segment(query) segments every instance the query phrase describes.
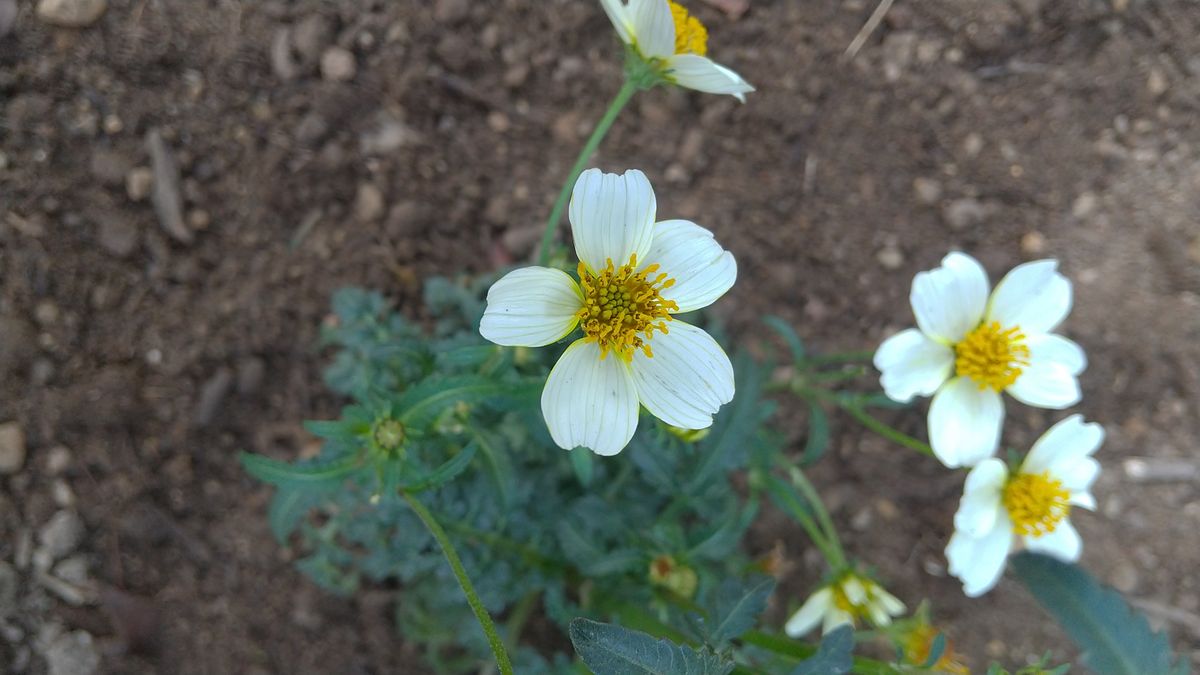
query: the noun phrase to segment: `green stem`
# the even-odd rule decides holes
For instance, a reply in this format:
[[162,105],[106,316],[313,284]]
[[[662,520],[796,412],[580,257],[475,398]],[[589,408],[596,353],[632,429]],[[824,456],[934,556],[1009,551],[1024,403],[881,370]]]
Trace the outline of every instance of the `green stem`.
[[[744,643],[756,646],[778,654],[800,660],[808,659],[815,655],[818,647],[760,630],[751,630],[741,636],[740,640]],[[893,675],[898,671],[895,667],[881,661],[854,656],[852,673],[863,675]]]
[[575,183],[593,154],[621,111],[641,85],[633,78],[627,76],[622,87],[612,101],[585,144],[570,171],[554,204],[543,234],[539,250],[538,264],[544,266],[548,263],[550,249],[558,224],[571,196]]
[[836,560],[829,560],[834,570],[844,568],[847,564],[844,551],[832,520],[818,492],[800,469],[793,466],[789,468],[789,473],[793,483],[798,487],[810,503],[825,534],[826,541],[836,555]]
[[427,508],[411,494],[404,492],[403,497],[440,545],[465,595],[467,600],[487,638],[493,652],[501,675],[512,675],[514,671],[506,649],[492,619],[479,598],[455,548],[445,531]]
[[841,403],[841,407],[867,428],[875,433],[896,443],[914,450],[931,457],[935,456],[930,445],[898,430],[880,421],[859,407]]

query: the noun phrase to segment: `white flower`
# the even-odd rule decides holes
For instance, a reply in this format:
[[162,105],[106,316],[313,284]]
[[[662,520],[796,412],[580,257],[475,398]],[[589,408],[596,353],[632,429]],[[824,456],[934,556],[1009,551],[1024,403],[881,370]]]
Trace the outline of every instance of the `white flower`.
[[1050,332],[1064,320],[1072,305],[1072,283],[1057,272],[1057,260],[1034,261],[1017,266],[1004,277],[990,294],[986,272],[974,258],[961,253],[950,253],[935,270],[918,273],[913,281],[910,300],[919,328],[906,330],[886,340],[874,355],[874,364],[882,373],[881,384],[888,398],[905,403],[917,395],[933,396],[928,418],[929,439],[934,453],[947,467],[974,466],[997,450],[1004,413],[1001,391],[1030,406],[1062,410],[1078,402],[1081,396],[1077,377],[1086,367],[1086,355],[1076,343]]
[[686,429],[706,429],[721,406],[734,398],[733,366],[724,351],[705,331],[673,318],[672,314],[705,308],[725,293],[736,280],[736,263],[705,228],[685,220],[655,221],[656,199],[645,174],[634,169],[621,175],[585,170],[576,183],[568,211],[578,258],[579,282],[557,268],[527,267],[508,273],[490,288],[479,332],[488,340],[506,346],[544,346],[562,339],[579,326],[585,335],[571,344],[552,369],[541,397],[542,411],[553,440],[566,450],[582,446],[602,455],[618,454],[632,438],[638,421],[639,403],[667,424]]
[[708,93],[729,94],[744,102],[744,94],[755,89],[733,71],[707,58],[707,32],[703,24],[680,5],[668,0],[601,0],[602,5],[622,41],[632,47],[668,81],[684,87]]
[[946,549],[950,573],[960,579],[968,596],[979,596],[994,587],[1002,573],[1008,553],[1016,546],[1071,562],[1079,560],[1082,544],[1080,536],[1069,521],[1071,506],[1093,510],[1096,504],[1089,490],[1100,470],[1100,464],[1091,456],[1104,440],[1104,429],[1095,423],[1085,423],[1081,415],[1073,415],[1052,426],[1034,445],[1015,474],[1011,475],[1003,462],[993,458],[982,461],[968,474],[962,499],[954,518],[955,532]]
[[813,630],[817,625],[821,625],[823,634],[845,624],[855,625],[861,619],[868,619],[876,628],[889,625],[893,617],[902,615],[906,610],[905,605],[875,582],[850,571],[810,596],[803,605],[785,624],[785,632],[789,637],[798,638]]

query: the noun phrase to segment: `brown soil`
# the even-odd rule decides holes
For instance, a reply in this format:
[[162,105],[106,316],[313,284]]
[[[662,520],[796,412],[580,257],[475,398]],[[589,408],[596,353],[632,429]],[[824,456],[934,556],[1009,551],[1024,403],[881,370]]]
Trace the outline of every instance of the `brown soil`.
[[[246,477],[234,459],[239,448],[288,455],[312,449],[299,421],[333,414],[340,403],[323,388],[315,339],[333,290],[348,283],[378,288],[412,312],[425,276],[482,271],[525,257],[582,137],[620,84],[619,48],[597,3],[583,0],[413,3],[345,0],[230,2],[114,0],[98,23],[81,30],[48,27],[23,0],[12,33],[0,39],[0,421],[20,424],[30,451],[20,472],[0,477],[0,560],[15,561],[22,533],[36,532],[62,507],[78,509],[87,528],[81,551],[103,602],[75,607],[28,585],[15,643],[0,642],[0,662],[14,663],[45,621],[95,634],[107,673],[421,673],[415,650],[393,633],[390,614],[397,592],[381,589],[340,601],[316,591],[270,538],[263,515],[270,492]],[[1200,656],[1200,478],[1200,120],[1200,10],[1189,0],[899,1],[853,60],[841,56],[876,4],[862,0],[754,1],[740,19],[697,0],[689,3],[710,28],[712,53],[758,86],[748,103],[664,89],[637,96],[595,161],[608,170],[643,167],[656,185],[661,213],[697,219],[738,256],[742,278],[720,308],[743,341],[767,337],[758,315],[780,314],[820,348],[867,348],[912,321],[906,301],[911,276],[956,247],[975,254],[995,276],[1024,259],[1056,256],[1076,285],[1076,307],[1065,329],[1090,353],[1082,412],[1108,427],[1098,513],[1079,516],[1085,567],[1147,605],[1178,648]],[[982,600],[964,599],[941,557],[962,478],[840,421],[835,450],[816,473],[852,548],[910,603],[929,596],[961,652],[1016,663],[1050,648],[1063,659],[1076,655],[1023,589],[1010,580]],[[163,229],[149,200],[133,200],[125,183],[134,168],[152,166],[145,137],[157,129],[181,171],[182,232]],[[799,534],[769,521],[755,539],[764,548],[780,538],[797,564],[784,590],[801,596],[818,572]],[[1058,416],[1017,408],[1005,442],[1022,449]],[[1128,457],[1148,457],[1165,475],[1149,483],[1122,469]],[[336,44],[354,55],[355,73],[338,73],[332,56],[322,76],[321,54]],[[921,412],[894,417],[921,435]],[[46,672],[36,655],[26,672]]]

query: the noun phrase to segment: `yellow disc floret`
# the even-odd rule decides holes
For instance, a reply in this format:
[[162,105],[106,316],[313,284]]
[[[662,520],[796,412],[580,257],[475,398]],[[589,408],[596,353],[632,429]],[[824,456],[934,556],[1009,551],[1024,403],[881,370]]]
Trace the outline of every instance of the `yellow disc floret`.
[[1003,490],[1002,501],[1013,523],[1013,530],[1018,535],[1038,537],[1054,532],[1060,523],[1069,515],[1070,507],[1069,500],[1070,494],[1060,481],[1054,478],[1047,471],[1039,474],[1018,474],[1009,479]]
[[676,302],[661,297],[661,292],[675,284],[665,273],[658,273],[659,265],[654,263],[639,271],[635,253],[626,264],[616,268],[610,258],[602,271],[594,272],[581,262],[578,269],[583,295],[583,306],[577,314],[586,339],[599,345],[603,359],[612,351],[628,362],[639,348],[648,358],[653,356],[649,343],[654,331],[668,332],[667,322],[671,320],[670,312],[679,310]]
[[1029,364],[1030,351],[1025,344],[1026,336],[1015,326],[1004,330],[998,322],[982,323],[954,346],[956,356],[955,367],[958,375],[969,377],[978,384],[980,389],[989,387],[998,392],[1013,384]]
[[704,56],[707,52],[707,30],[699,20],[693,16],[681,5],[673,1],[669,3],[675,27],[675,54],[693,54]]

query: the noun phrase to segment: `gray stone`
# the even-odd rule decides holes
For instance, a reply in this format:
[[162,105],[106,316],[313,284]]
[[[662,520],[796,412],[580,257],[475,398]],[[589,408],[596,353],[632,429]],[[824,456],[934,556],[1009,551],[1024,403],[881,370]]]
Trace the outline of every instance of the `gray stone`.
[[360,149],[364,154],[373,155],[386,155],[403,147],[417,144],[420,139],[419,133],[402,122],[389,115],[381,115],[377,124],[371,129],[360,135]]
[[341,47],[330,47],[323,52],[320,61],[320,68],[322,76],[325,80],[341,82],[353,79],[357,71],[357,63],[353,53]]
[[9,475],[17,473],[23,466],[26,455],[25,435],[21,426],[15,422],[0,424],[0,475]]
[[209,378],[201,389],[200,396],[193,414],[193,424],[198,428],[205,427],[213,421],[233,382],[233,373],[229,368],[221,367]]
[[362,223],[370,223],[379,220],[385,212],[385,204],[383,195],[379,188],[369,182],[358,185],[354,208],[356,218]]
[[136,167],[127,174],[125,181],[126,191],[128,196],[132,201],[139,202],[144,200],[149,197],[153,184],[153,173],[148,167]]
[[178,242],[186,244],[193,242],[193,233],[184,223],[182,199],[180,191],[180,173],[173,154],[157,129],[152,129],[147,132],[145,141],[151,160],[153,175],[153,185],[150,197],[160,224],[167,233]]
[[40,0],[37,6],[37,17],[48,24],[62,27],[79,28],[86,27],[96,22],[104,13],[107,7],[107,0]]
[[100,663],[100,657],[93,638],[87,631],[78,630],[59,636],[46,646],[44,653],[50,675],[92,675],[98,671]]
[[265,362],[260,358],[251,356],[239,360],[237,367],[237,389],[239,394],[248,395],[256,393],[260,388],[265,376]]
[[134,252],[138,245],[139,235],[136,225],[117,214],[108,213],[102,215],[98,218],[97,233],[97,241],[105,251],[118,258],[125,258]]
[[45,552],[53,559],[59,559],[73,552],[81,542],[84,535],[84,523],[74,511],[60,510],[38,531],[38,539],[40,543],[40,550]]

